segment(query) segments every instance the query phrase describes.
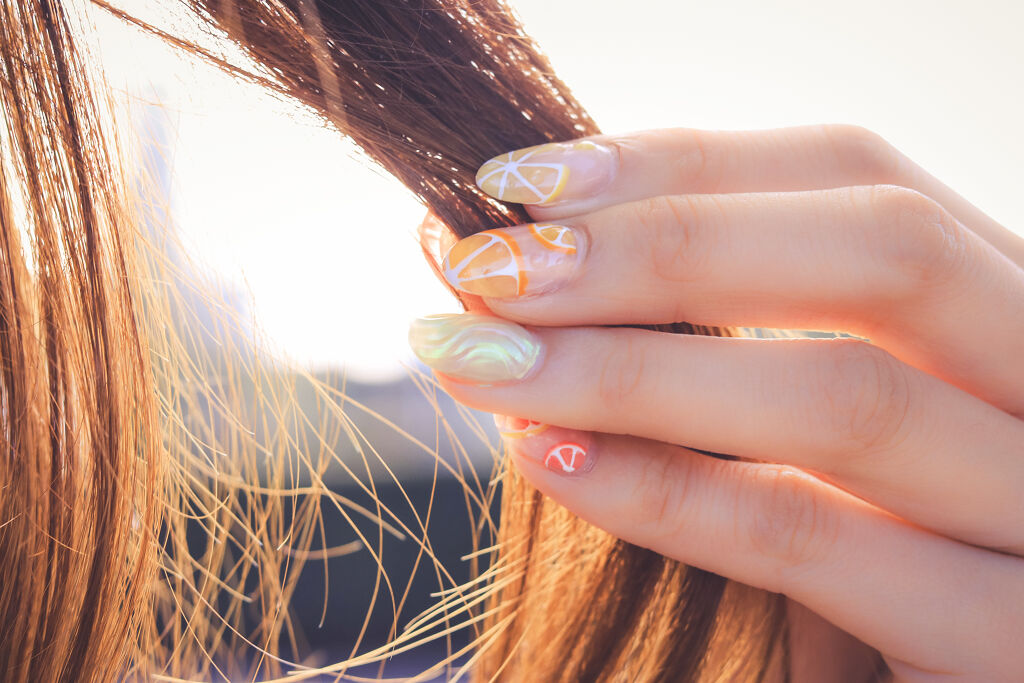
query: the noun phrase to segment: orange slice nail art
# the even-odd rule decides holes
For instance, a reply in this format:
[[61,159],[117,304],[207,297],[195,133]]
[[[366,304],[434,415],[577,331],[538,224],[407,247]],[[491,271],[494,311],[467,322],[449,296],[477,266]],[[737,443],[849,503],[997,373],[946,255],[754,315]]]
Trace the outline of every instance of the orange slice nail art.
[[510,439],[520,439],[536,435],[544,432],[550,427],[546,424],[528,419],[496,415],[495,418],[499,433],[502,437]]
[[509,298],[549,291],[567,281],[575,272],[580,256],[578,234],[568,226],[544,223],[490,230],[470,236],[456,243],[442,261],[442,272],[450,284],[458,290],[486,297]]
[[508,297],[521,295],[526,289],[526,275],[520,248],[513,237],[500,230],[489,230],[460,240],[445,257],[442,267],[446,279],[457,289],[484,296]]
[[585,198],[605,189],[614,177],[617,166],[617,156],[611,148],[588,140],[580,140],[569,143],[549,143],[504,153],[489,160],[480,167],[476,176],[477,185],[487,194],[503,201],[527,204],[547,204],[557,201]]
[[486,192],[500,199],[518,203],[539,204],[551,201],[557,197],[564,188],[569,176],[569,168],[563,163],[544,162],[536,158],[538,154],[554,146],[542,145],[536,147],[513,151],[490,160],[481,167],[477,175],[477,184]]
[[582,445],[572,442],[561,442],[550,448],[544,459],[544,464],[547,469],[563,473],[572,473],[582,470],[586,462],[587,453]]
[[575,234],[569,227],[551,224],[529,224],[531,234],[543,247],[567,254],[575,254],[577,250]]

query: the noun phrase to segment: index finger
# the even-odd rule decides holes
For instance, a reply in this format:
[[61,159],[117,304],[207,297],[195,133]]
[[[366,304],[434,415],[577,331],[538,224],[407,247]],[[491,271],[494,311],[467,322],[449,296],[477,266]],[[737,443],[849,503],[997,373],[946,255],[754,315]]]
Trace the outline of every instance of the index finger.
[[877,134],[853,125],[818,125],[755,131],[706,131],[682,128],[647,131],[615,136],[597,136],[566,143],[551,143],[509,152],[484,163],[477,176],[477,184],[490,195],[505,201],[526,204],[536,220],[548,221],[589,212],[621,203],[663,195],[686,194],[807,191],[858,185],[898,185],[919,191],[939,203],[957,219],[1019,265],[1024,266],[1024,240],[994,220],[903,155]]

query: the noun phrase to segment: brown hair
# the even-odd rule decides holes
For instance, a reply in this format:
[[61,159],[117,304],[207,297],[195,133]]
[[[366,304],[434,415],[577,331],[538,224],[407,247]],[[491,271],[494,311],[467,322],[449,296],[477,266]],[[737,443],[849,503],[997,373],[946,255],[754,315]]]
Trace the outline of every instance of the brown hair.
[[[0,642],[0,669],[13,680],[111,679],[125,670],[146,674],[154,664],[184,675],[202,675],[245,665],[215,660],[252,641],[235,629],[245,599],[217,577],[256,581],[264,615],[288,599],[302,562],[282,563],[270,548],[293,534],[308,548],[318,521],[317,503],[292,503],[291,525],[267,521],[284,518],[284,500],[244,481],[256,471],[216,472],[179,445],[189,437],[172,426],[173,407],[156,405],[182,385],[181,372],[196,380],[212,368],[190,366],[158,342],[168,365],[151,368],[152,331],[141,323],[146,306],[132,262],[127,209],[113,202],[126,195],[96,116],[97,106],[58,0],[0,1],[0,97],[4,116],[0,202],[3,282],[0,292],[4,455],[0,496],[0,615],[12,626]],[[408,187],[458,236],[529,220],[523,209],[486,198],[474,185],[476,168],[494,154],[530,145],[596,134],[599,130],[500,0],[185,0],[197,17],[241,47],[259,68],[252,72],[182,39],[141,23],[103,0],[93,2],[247,78],[311,107]],[[784,598],[740,585],[612,538],[542,497],[510,469],[502,469],[501,524],[482,593],[454,591],[441,601],[448,611],[464,606],[482,620],[471,670],[479,680],[761,681],[775,663],[788,678]],[[156,501],[194,511],[211,539],[198,571],[174,510],[159,509]],[[267,657],[253,671],[272,674],[289,622],[265,618],[254,631]],[[19,257],[18,196],[24,195],[33,263]],[[731,331],[679,323],[658,328],[676,333],[731,335]],[[261,448],[236,433],[224,447],[236,452]],[[239,556],[217,547],[240,536]],[[287,412],[270,400],[261,408],[272,417]],[[154,588],[158,563],[169,580]],[[150,314],[151,321],[172,315],[166,307]]]
[[[502,1],[335,2],[189,0],[196,13],[238,44],[288,95],[315,109],[420,197],[459,237],[490,228],[530,220],[521,207],[496,203],[479,192],[473,177],[483,161],[499,153],[540,143],[596,134],[600,131]],[[751,612],[745,625],[735,604],[721,610],[730,620],[716,619],[726,588],[725,579],[612,538],[565,513],[510,471],[504,479],[499,545],[492,572],[502,579],[491,597],[489,625],[504,624],[484,652],[475,672],[483,681],[499,674],[512,679],[586,681],[619,678],[626,680],[697,680],[702,671],[707,679],[761,679],[765,674],[769,654],[783,623],[781,598],[737,590],[729,598]],[[730,331],[681,323],[661,328],[671,332],[728,335]],[[730,646],[710,658],[712,639]],[[746,671],[734,668],[745,658],[752,661]]]
[[154,433],[157,412],[148,372],[148,355],[126,284],[135,277],[125,253],[122,193],[113,183],[112,160],[104,154],[107,133],[96,124],[99,102],[78,67],[79,54],[61,9],[45,2],[0,2],[0,155],[0,409],[2,413],[0,472],[0,619],[4,625],[0,646],[0,675],[6,681],[64,681],[88,671],[91,678],[113,680],[124,668],[127,652],[140,624],[139,601],[145,599],[156,556],[144,533],[132,533],[133,518],[142,530],[154,527],[156,482]]

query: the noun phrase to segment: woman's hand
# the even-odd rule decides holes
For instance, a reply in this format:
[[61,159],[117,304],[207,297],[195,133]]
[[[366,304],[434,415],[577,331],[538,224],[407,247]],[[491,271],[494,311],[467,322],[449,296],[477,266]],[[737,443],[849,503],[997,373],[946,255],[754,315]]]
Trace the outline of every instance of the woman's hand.
[[[1024,672],[1024,243],[869,132],[843,125],[742,133],[671,130],[545,146],[506,155],[483,165],[477,182],[498,199],[528,203],[537,224],[481,233],[456,243],[444,264],[445,276],[460,290],[479,295],[498,318],[475,313],[418,320],[410,334],[415,348],[457,401],[501,415],[500,426],[524,476],[581,517],[634,544],[766,590],[783,593],[883,655],[899,681],[1021,681]],[[751,339],[679,335],[604,326],[682,321],[696,324],[843,331],[861,339]],[[741,461],[716,460],[685,447],[738,455]]]

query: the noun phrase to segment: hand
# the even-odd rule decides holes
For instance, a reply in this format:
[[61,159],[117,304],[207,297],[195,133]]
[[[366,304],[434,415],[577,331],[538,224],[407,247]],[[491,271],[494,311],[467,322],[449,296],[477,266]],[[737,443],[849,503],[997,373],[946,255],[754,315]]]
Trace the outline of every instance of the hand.
[[[852,638],[882,653],[898,681],[1024,681],[1024,255],[1023,242],[869,132],[843,125],[743,133],[670,130],[544,146],[499,157],[480,168],[479,186],[500,199],[527,203],[537,224],[484,232],[456,243],[444,264],[445,275],[458,289],[479,295],[497,317],[475,313],[418,320],[410,334],[414,347],[454,398],[467,405],[505,416],[498,421],[523,476],[582,518],[632,543],[762,589],[783,593],[833,625],[831,638]],[[600,326],[682,321],[698,324],[843,331],[864,339],[764,339],[704,337]],[[730,462],[697,453],[684,446],[742,457]],[[845,680],[850,671],[835,671],[816,680]]]

